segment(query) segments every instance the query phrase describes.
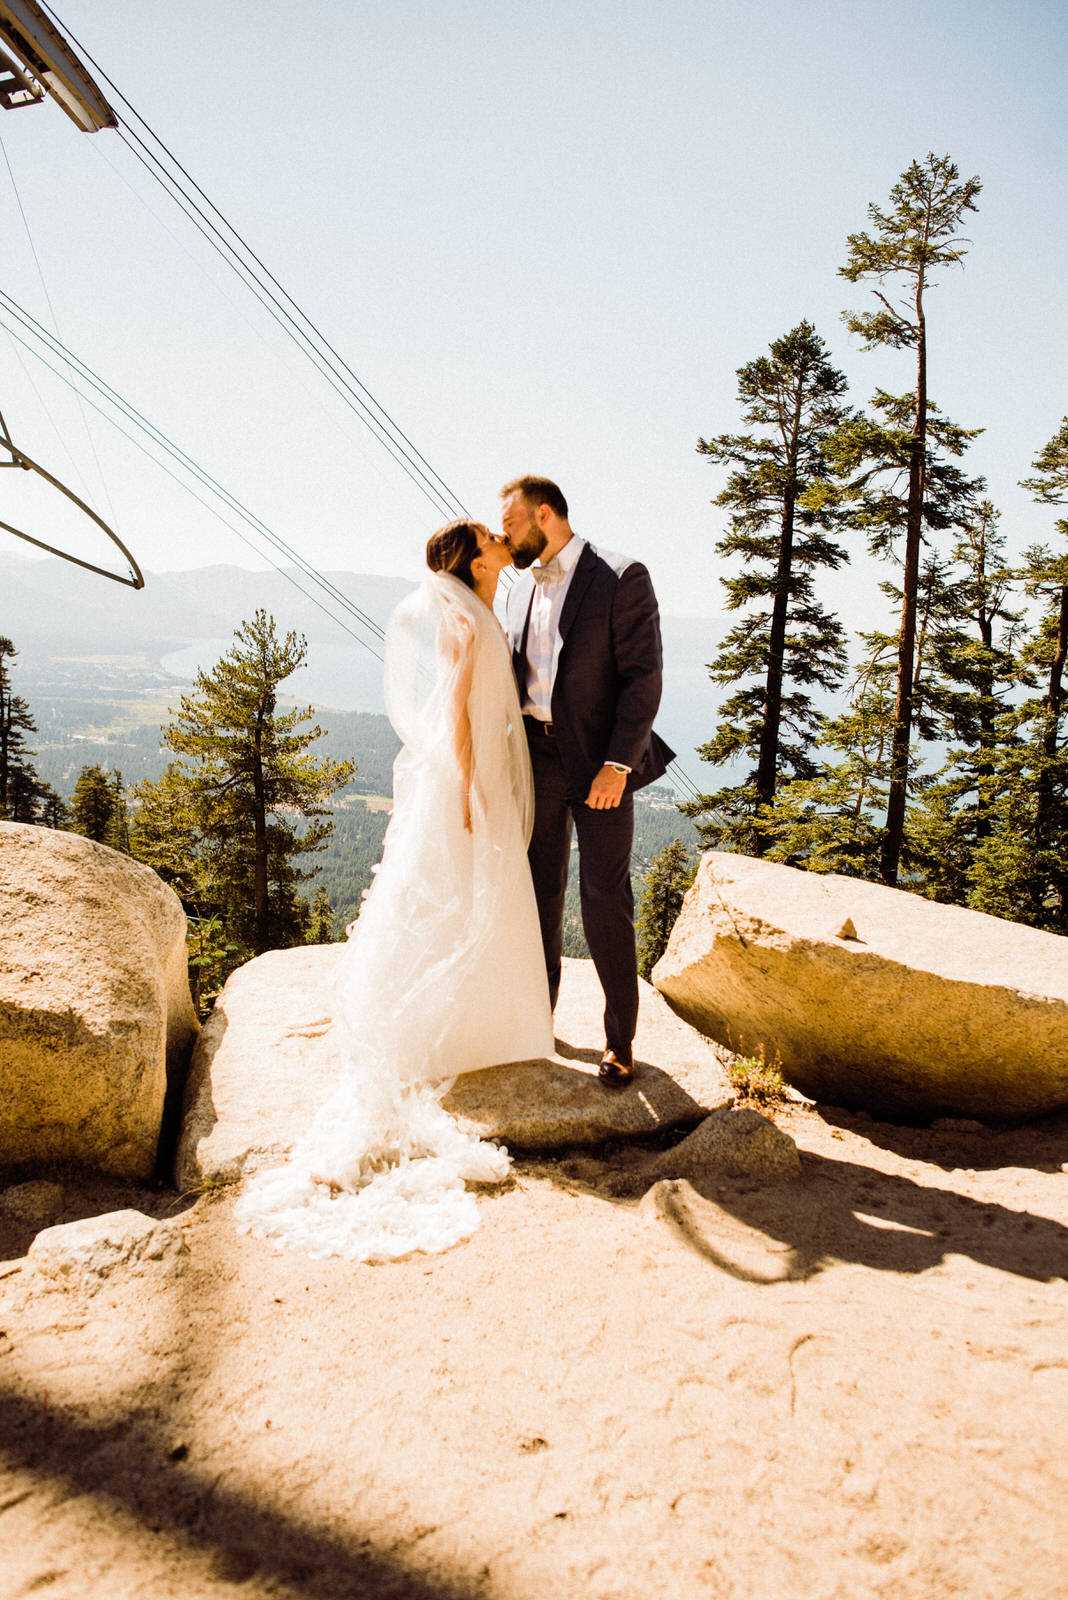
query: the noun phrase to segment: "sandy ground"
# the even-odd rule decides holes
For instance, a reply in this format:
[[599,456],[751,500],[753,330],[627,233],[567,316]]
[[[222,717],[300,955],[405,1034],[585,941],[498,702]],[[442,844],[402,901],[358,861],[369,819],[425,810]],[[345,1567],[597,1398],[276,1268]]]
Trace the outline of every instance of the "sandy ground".
[[649,1152],[629,1147],[521,1164],[512,1187],[483,1194],[481,1232],[446,1255],[372,1267],[288,1256],[232,1230],[230,1190],[189,1199],[69,1182],[66,1218],[135,1205],[158,1214],[179,1212],[189,1251],[178,1261],[120,1270],[93,1296],[46,1288],[23,1259],[34,1226],[5,1221],[0,1245],[0,1596],[190,1599],[231,1595],[474,1600],[675,1600],[942,1600],[1062,1600],[1068,1592],[1068,1319],[1067,1116],[1015,1131],[916,1131],[795,1105],[775,1114],[803,1150],[804,1178],[775,1188],[723,1181],[645,1185],[636,1170]]

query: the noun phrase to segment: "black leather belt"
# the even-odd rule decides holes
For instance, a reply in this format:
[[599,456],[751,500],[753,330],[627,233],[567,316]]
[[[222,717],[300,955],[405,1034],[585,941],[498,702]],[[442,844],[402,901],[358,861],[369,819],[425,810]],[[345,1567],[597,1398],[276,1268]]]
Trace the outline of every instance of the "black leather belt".
[[555,728],[551,721],[544,721],[529,714],[524,714],[523,719],[529,734],[551,738],[556,738]]

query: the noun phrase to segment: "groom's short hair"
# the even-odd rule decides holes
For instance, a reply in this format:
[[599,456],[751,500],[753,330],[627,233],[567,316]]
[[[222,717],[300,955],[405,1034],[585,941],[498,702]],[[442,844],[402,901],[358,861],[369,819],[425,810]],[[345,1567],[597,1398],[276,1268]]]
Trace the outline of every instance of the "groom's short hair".
[[566,520],[568,516],[568,505],[563,493],[555,482],[544,477],[527,474],[519,477],[505,484],[499,493],[502,499],[518,492],[535,510],[539,505],[546,504],[555,515]]

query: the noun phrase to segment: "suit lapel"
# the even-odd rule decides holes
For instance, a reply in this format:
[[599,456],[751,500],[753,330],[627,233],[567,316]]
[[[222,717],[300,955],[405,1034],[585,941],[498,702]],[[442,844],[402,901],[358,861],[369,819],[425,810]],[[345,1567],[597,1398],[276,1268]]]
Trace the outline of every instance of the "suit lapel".
[[559,618],[558,630],[562,641],[566,638],[567,632],[580,606],[585,593],[592,579],[598,560],[596,553],[590,544],[586,544],[579,558],[566,594]]

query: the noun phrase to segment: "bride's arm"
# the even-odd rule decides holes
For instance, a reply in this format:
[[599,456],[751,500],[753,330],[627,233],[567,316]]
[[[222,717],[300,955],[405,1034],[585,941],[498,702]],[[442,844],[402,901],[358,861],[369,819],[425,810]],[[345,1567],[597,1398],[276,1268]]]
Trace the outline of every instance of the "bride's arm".
[[454,612],[450,616],[442,640],[445,657],[449,665],[446,702],[454,752],[460,777],[464,827],[468,833],[472,831],[473,752],[472,734],[468,703],[473,679],[474,659],[474,633],[468,618]]

